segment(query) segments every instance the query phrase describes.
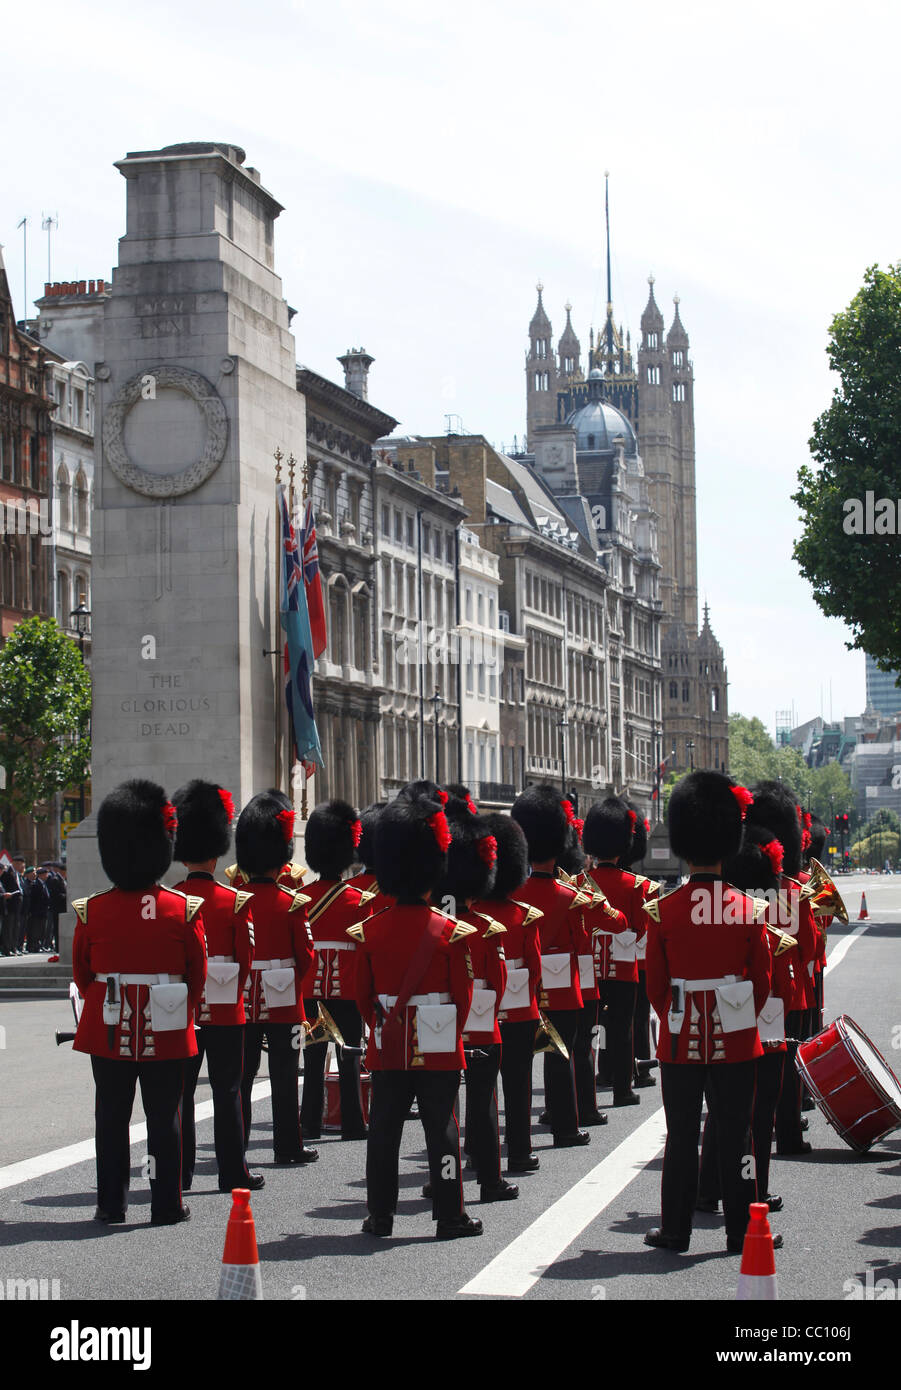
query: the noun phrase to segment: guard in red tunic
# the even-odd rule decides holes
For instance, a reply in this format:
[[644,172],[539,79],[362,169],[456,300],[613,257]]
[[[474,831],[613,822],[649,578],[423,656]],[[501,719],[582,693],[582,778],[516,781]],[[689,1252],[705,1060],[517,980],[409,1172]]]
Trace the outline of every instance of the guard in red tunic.
[[[815,1000],[815,1005],[810,1026],[810,1037],[822,1030],[824,1022],[824,975],[826,964],[826,946],[828,929],[833,919],[831,915],[819,916],[814,912],[814,918],[817,931],[816,953],[813,977]],[[824,822],[818,816],[812,815],[810,827],[810,842],[804,856],[809,870],[810,860],[815,859],[822,864],[826,864],[826,839],[829,832]],[[800,875],[801,880],[805,882],[809,880],[809,871],[806,876]]]
[[[360,1076],[363,1023],[354,997],[356,942],[348,937],[346,930],[370,913],[370,905],[378,890],[361,887],[343,878],[357,856],[362,827],[356,811],[348,802],[333,800],[319,804],[308,818],[305,834],[305,854],[309,868],[320,876],[317,881],[304,887],[309,900],[306,910],[315,948],[314,959],[303,985],[304,1005],[308,1018],[315,1020],[321,1001],[333,1018],[348,1047],[337,1047],[342,1139],[355,1140],[365,1137]],[[311,1139],[320,1137],[325,1097],[324,1072],[328,1048],[328,1041],[308,1045],[304,1051],[304,1076],[301,1122],[304,1134]]]
[[294,839],[294,813],[284,805],[284,800],[266,792],[256,795],[242,811],[234,833],[238,863],[246,875],[253,898],[254,953],[250,977],[242,1099],[246,1143],[251,1129],[251,1090],[259,1068],[264,1036],[268,1046],[268,1064],[271,1087],[274,1160],[279,1167],[316,1161],[319,1151],[304,1146],[299,1116],[299,1062],[305,1018],[301,985],[313,959],[313,943],[304,909],[309,897],[285,887],[277,880]]
[[367,1201],[369,1213],[362,1230],[372,1236],[390,1236],[398,1199],[399,1150],[405,1119],[415,1098],[426,1137],[437,1238],[481,1235],[482,1223],[469,1217],[464,1208],[458,1130],[454,1110],[464,1058],[462,1032],[471,1007],[473,970],[466,944],[476,929],[430,906],[430,897],[446,872],[446,853],[451,839],[441,799],[406,789],[380,816],[376,833],[376,868],[380,889],[397,901],[349,930],[357,943],[356,1002],[371,1031],[367,1059],[373,1080],[367,1148]]
[[704,1094],[718,1129],[721,1179],[728,1251],[740,1253],[756,1184],[747,1162],[755,1081],[755,1059],[763,1055],[756,1019],[770,992],[769,949],[754,901],[723,881],[722,861],[737,851],[741,837],[743,807],[750,794],[719,772],[698,771],[682,779],[673,789],[668,808],[668,832],[673,853],[686,861],[690,877],[678,890],[645,905],[649,916],[647,974],[649,998],[661,1021],[658,1050],[667,1132],[662,1181],[662,1226],[646,1233],[645,1244],[672,1250],[688,1250],[698,1186],[698,1146]]
[[245,1028],[244,989],[250,974],[253,945],[251,893],[218,883],[214,877],[218,859],[228,852],[234,808],[230,794],[215,783],[193,779],[172,796],[179,822],[173,857],[189,870],[176,889],[201,898],[208,963],[205,991],[194,1018],[199,1053],[186,1063],[181,1113],[183,1142],[182,1184],[185,1191],[192,1187],[196,1156],[194,1098],[202,1061],[206,1057],[214,1108],[214,1139],[220,1191],[229,1192],[236,1188],[260,1189],[265,1185],[263,1174],[250,1174],[245,1161],[241,1093]]
[[374,864],[375,831],[379,816],[386,803],[382,802],[372,804],[360,812],[361,834],[354,861],[361,867],[348,881],[353,887],[375,894],[367,903],[370,914],[392,904],[392,900],[379,893]]
[[451,797],[445,810],[453,839],[448,851],[446,875],[436,890],[435,900],[459,920],[476,928],[475,934],[466,939],[474,974],[472,1000],[463,1035],[466,1064],[465,1110],[465,1150],[475,1167],[482,1202],[516,1199],[519,1189],[502,1177],[497,1097],[501,1039],[497,1016],[507,983],[505,951],[506,927],[485,908],[476,909],[473,902],[486,898],[495,879],[498,843],[488,831],[484,818],[473,812],[471,798]]
[[583,1002],[579,981],[579,956],[589,952],[581,911],[592,903],[590,896],[556,879],[556,863],[565,850],[570,823],[559,794],[550,786],[531,786],[515,800],[510,814],[524,831],[529,848],[531,875],[517,894],[517,900],[537,908],[543,913],[538,929],[543,974],[538,1007],[547,1014],[569,1052],[569,1061],[557,1052],[545,1053],[545,1098],[556,1148],[589,1144],[590,1132],[579,1129],[573,1058],[573,1050]]
[[817,929],[808,903],[800,899],[801,886],[796,877],[801,870],[802,823],[795,798],[780,782],[762,782],[753,788],[753,801],[748,810],[749,822],[765,829],[783,846],[784,864],[781,885],[780,928],[797,939],[798,957],[794,964],[794,990],[790,1008],[785,1019],[787,1047],[782,1088],[777,1107],[775,1129],[777,1154],[794,1156],[809,1153],[812,1146],[803,1138],[801,1106],[803,1088],[794,1063],[798,1045],[809,1029],[808,1011],[814,1004],[812,976],[817,949]]
[[472,910],[486,914],[506,927],[505,944],[506,985],[500,1001],[498,1018],[501,1041],[500,1072],[503,1086],[507,1173],[528,1173],[540,1167],[539,1156],[531,1151],[532,1073],[536,1035],[539,1021],[538,997],[541,986],[541,959],[538,936],[539,909],[515,900],[529,873],[528,846],[520,826],[507,815],[492,813],[483,817],[485,829],[496,840],[497,858],[494,881],[487,896],[474,902]]
[[128,1200],[130,1160],[129,1126],[138,1082],[147,1122],[152,1225],[168,1225],[189,1219],[190,1212],[181,1199],[181,1138],[178,1112],[186,1059],[197,1054],[192,1014],[202,995],[206,971],[201,899],[159,886],[158,881],[171,865],[176,814],[159,785],[136,779],[120,785],[102,801],[97,814],[98,847],[102,866],[114,887],[72,904],[78,919],[73,942],[73,978],[85,1001],[73,1048],[90,1054],[96,1090],[97,1221],[124,1223]]
[[[598,1032],[599,993],[595,972],[593,939],[591,933],[595,925],[602,925],[597,909],[606,901],[587,875],[587,859],[582,846],[583,821],[573,816],[569,828],[566,848],[557,863],[558,879],[590,895],[591,905],[582,910],[583,942],[579,958],[579,978],[583,1004],[577,1027],[573,1052],[573,1061],[579,1125],[587,1128],[607,1124],[607,1115],[598,1109],[596,1086],[596,1040]],[[545,1112],[538,1122],[549,1123],[550,1116]],[[572,806],[564,801],[564,809],[569,815]]]
[[633,1021],[638,984],[638,942],[646,936],[645,894],[635,875],[618,867],[618,861],[630,851],[637,816],[620,797],[609,797],[590,808],[586,817],[583,838],[584,849],[594,859],[589,875],[594,884],[623,915],[623,922],[608,921],[597,928],[595,934],[595,962],[600,1000],[604,1010],[605,1044],[607,1061],[612,1081],[614,1106],[636,1105],[641,1098],[631,1089],[634,1062]]
[[[646,933],[636,941],[638,978],[633,1026],[633,1043],[634,1059],[632,1089],[652,1088],[656,1086],[656,1080],[650,1073],[658,1064],[653,1055],[650,1027],[650,1005],[647,995],[645,962],[647,938]],[[635,814],[632,841],[629,849],[619,862],[618,867],[634,874],[645,900],[657,896],[662,886],[659,882],[649,879],[641,870],[647,854],[650,824],[639,806],[625,797],[627,808]]]

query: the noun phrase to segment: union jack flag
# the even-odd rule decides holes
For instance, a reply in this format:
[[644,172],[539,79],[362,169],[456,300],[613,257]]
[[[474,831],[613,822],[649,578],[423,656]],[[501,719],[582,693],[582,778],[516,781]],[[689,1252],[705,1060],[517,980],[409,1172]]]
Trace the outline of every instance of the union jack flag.
[[327,642],[326,622],[321,580],[315,524],[311,498],[305,502],[303,523],[300,536],[303,564],[304,583],[312,637],[314,658],[318,658],[326,648]]
[[294,735],[297,758],[303,761],[308,777],[324,762],[314,715],[311,685],[314,661],[312,637],[297,536],[289,514],[284,487],[280,486],[279,497],[282,528],[283,560],[282,567],[281,624],[286,636],[284,654],[286,703]]

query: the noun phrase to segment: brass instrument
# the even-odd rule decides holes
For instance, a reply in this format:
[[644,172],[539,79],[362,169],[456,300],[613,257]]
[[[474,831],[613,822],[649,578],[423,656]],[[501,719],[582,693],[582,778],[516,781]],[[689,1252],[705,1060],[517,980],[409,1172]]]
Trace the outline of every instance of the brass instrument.
[[321,1000],[318,1004],[318,1017],[312,1024],[308,1019],[302,1026],[304,1031],[302,1047],[323,1043],[334,1042],[340,1049],[346,1046],[343,1036],[329,1011],[325,1007]]
[[800,898],[810,902],[811,908],[815,917],[836,916],[844,925],[849,923],[848,912],[833,880],[820,862],[811,857],[810,862],[810,880],[801,887]]
[[[551,1021],[543,1012],[539,1010],[539,1023],[533,1050],[533,1054],[558,1052],[565,1060],[569,1060],[569,1052],[561,1036]],[[541,1041],[543,1034],[546,1041]]]

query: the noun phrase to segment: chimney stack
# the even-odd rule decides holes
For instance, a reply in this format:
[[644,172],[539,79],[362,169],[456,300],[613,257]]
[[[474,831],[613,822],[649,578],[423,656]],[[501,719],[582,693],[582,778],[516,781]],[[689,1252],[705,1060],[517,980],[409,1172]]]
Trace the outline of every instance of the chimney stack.
[[346,390],[364,401],[368,400],[368,375],[369,369],[375,359],[362,348],[348,350],[345,355],[337,359],[344,368]]

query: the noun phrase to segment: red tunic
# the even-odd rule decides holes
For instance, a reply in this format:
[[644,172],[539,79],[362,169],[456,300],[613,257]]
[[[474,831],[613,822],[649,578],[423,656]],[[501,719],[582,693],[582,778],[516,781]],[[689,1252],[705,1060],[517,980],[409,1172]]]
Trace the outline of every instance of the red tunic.
[[309,901],[306,909],[315,948],[313,962],[303,981],[304,998],[332,999],[337,998],[354,999],[356,942],[347,936],[347,929],[369,915],[373,892],[346,881],[320,879],[303,890]]
[[500,1022],[539,1020],[538,996],[541,985],[541,958],[538,940],[538,922],[542,914],[538,909],[514,900],[491,900],[474,901],[471,910],[484,912],[493,917],[508,929],[504,941],[505,964],[508,974],[511,969],[527,969],[529,974],[529,1003],[527,1007],[509,1009],[499,1012]]
[[489,911],[472,907],[459,914],[458,919],[476,927],[476,934],[466,938],[474,976],[473,989],[486,989],[494,992],[494,1006],[490,1015],[486,1013],[482,1021],[490,1026],[479,1028],[471,1025],[463,1034],[464,1042],[470,1045],[501,1043],[501,1035],[497,1020],[500,1003],[506,987],[507,969],[505,955],[506,929],[501,921]]
[[797,938],[801,967],[798,973],[792,1009],[797,1012],[817,1007],[813,982],[813,969],[817,951],[817,928],[809,902],[800,900],[801,883],[796,879],[783,875],[781,881],[782,890],[788,894],[788,912],[783,914],[784,920],[779,921],[780,929]]
[[[795,987],[795,967],[799,960],[796,940],[778,926],[767,925],[766,938],[770,952],[771,992],[767,1005],[773,997],[782,1001],[784,1017],[791,1010]],[[788,1050],[784,1037],[780,1042],[762,1042],[765,1052]],[[778,916],[771,904],[769,911],[770,916]]]
[[[542,984],[539,993],[539,1005],[542,1010],[566,1010],[583,1008],[583,1000],[579,984],[579,955],[589,951],[580,910],[588,905],[588,895],[560,882],[550,873],[534,871],[517,892],[517,901],[537,907],[543,915],[539,923],[539,943],[542,960]],[[567,955],[570,959],[567,969],[564,959]],[[551,983],[556,980],[565,981],[559,984]]]
[[375,873],[363,872],[347,880],[348,884],[363,891],[373,892],[375,896],[366,901],[366,910],[368,915],[373,915],[386,907],[394,905],[395,899],[380,892]]
[[[646,964],[648,996],[661,1021],[657,1054],[660,1061],[701,1064],[750,1060],[763,1054],[755,1019],[770,992],[770,954],[760,905],[722,880],[706,875],[694,878],[664,897],[647,903],[645,910],[650,918]],[[720,1002],[713,987],[693,989],[689,986],[715,980],[724,980],[730,975],[740,981],[750,980],[753,987],[753,1012],[750,1026],[729,1030],[732,1017],[728,1013],[726,1029],[720,1014],[729,1006]],[[672,1002],[671,981],[685,980],[684,1014],[676,1035],[675,1057],[671,1045],[669,1013]]]
[[[254,965],[251,969],[247,1002],[249,1022],[304,1023],[302,984],[313,958],[313,944],[304,908],[308,900],[306,893],[298,893],[270,880],[252,880],[254,943]],[[263,962],[291,961],[294,965],[295,987],[295,1003],[282,1007],[270,1007],[265,998],[260,969],[254,968],[255,964]]]
[[[612,980],[638,983],[638,941],[645,939],[647,928],[647,916],[643,909],[646,895],[636,876],[613,865],[599,864],[589,871],[590,878],[621,916],[619,923],[607,916],[606,920],[595,913],[593,938],[596,976],[599,981]],[[625,933],[632,933],[636,940],[631,940]]]
[[[462,1031],[471,1005],[473,970],[466,944],[476,935],[473,929],[421,903],[388,907],[353,929],[358,944],[356,978],[356,1002],[371,1031],[367,1054],[369,1071],[418,1070],[457,1071],[465,1066]],[[383,1018],[392,1012],[385,999],[397,999],[411,959],[431,921],[441,931],[428,967],[416,985],[414,997],[434,995],[428,1005],[453,1004],[456,1009],[456,1028],[448,1051],[424,1051],[420,1046],[416,1002],[403,1010],[403,1029],[396,1032],[395,1045],[380,1049],[381,1029],[377,1002]]]
[[[198,1054],[192,1015],[200,1000],[206,976],[205,942],[200,899],[158,885],[139,891],[112,889],[72,903],[78,919],[73,940],[73,978],[85,1001],[73,1048],[103,1058],[135,1061],[180,1059]],[[127,984],[127,973],[179,977],[188,985],[188,1026],[177,1030],[155,1031],[151,1025],[149,983]],[[126,983],[121,989],[122,1005],[117,1025],[107,1025],[102,1017],[106,988],[105,975],[124,975]]]
[[202,918],[208,958],[236,962],[239,966],[236,1004],[208,1004],[206,997],[206,986],[195,1016],[197,1025],[219,1026],[242,1025],[246,1022],[243,995],[250,972],[253,947],[253,929],[251,917],[252,893],[219,884],[209,873],[191,872],[174,889],[203,899]]

